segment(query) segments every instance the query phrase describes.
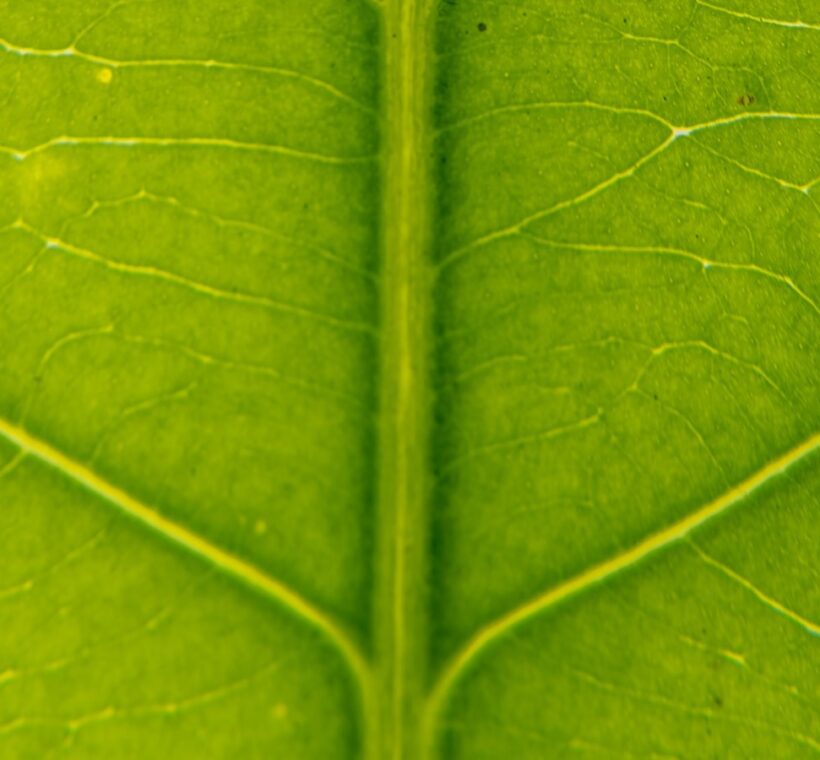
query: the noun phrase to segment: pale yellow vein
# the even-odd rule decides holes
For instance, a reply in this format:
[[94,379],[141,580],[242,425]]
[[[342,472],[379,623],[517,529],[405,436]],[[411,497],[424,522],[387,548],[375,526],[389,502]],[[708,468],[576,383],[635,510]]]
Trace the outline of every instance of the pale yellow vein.
[[523,603],[480,629],[475,633],[445,667],[430,694],[425,711],[425,742],[431,744],[434,725],[453,687],[468,667],[490,646],[519,625],[579,594],[598,586],[617,574],[633,567],[655,553],[685,539],[692,533],[748,497],[769,482],[812,454],[820,445],[820,433],[815,433],[789,451],[771,461],[743,481],[679,521],[649,536],[628,550],[592,567]]
[[83,464],[73,459],[51,445],[10,422],[0,419],[0,435],[26,453],[44,463],[115,507],[121,512],[165,539],[201,558],[221,571],[274,600],[323,633],[342,655],[357,677],[363,690],[368,691],[370,680],[370,669],[362,653],[341,624],[293,589],[241,558],[204,539],[189,529],[171,520],[117,486],[107,481]]
[[750,581],[700,548],[695,542],[690,539],[689,543],[697,554],[704,562],[747,590],[766,606],[795,623],[809,633],[815,636],[820,636],[820,627],[795,611],[790,609],[758,588]]

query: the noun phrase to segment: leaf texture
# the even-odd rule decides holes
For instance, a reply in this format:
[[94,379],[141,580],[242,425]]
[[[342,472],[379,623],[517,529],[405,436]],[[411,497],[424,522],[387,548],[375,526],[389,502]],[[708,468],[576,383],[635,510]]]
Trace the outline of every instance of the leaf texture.
[[818,375],[820,112],[820,14],[811,4],[792,0],[569,1],[359,0],[200,2],[0,0],[0,756],[11,758],[221,758],[494,760],[498,758],[811,758],[820,754]]

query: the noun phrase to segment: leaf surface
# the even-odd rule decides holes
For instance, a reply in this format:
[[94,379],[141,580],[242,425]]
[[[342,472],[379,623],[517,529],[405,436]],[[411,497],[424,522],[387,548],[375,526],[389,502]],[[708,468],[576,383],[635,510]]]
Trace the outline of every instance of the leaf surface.
[[818,269],[820,146],[820,17],[809,3],[767,0],[489,3],[467,0],[173,2],[0,2],[0,537],[0,755],[7,757],[376,758],[815,757],[819,751],[818,445]]

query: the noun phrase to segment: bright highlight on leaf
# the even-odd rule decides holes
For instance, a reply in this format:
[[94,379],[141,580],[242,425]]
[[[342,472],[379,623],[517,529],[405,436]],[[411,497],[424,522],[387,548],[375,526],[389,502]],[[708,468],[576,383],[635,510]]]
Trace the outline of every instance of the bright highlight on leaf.
[[578,758],[811,758],[820,754],[819,454],[820,10],[800,0],[534,0],[526,4],[464,0],[242,0],[233,3],[132,0],[0,1],[0,758],[286,758],[290,760],[470,760]]

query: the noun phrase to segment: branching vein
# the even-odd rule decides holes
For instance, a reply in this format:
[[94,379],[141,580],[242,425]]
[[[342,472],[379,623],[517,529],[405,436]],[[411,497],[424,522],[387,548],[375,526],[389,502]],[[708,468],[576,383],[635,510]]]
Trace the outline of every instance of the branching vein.
[[706,552],[690,539],[689,543],[698,555],[704,562],[747,590],[767,607],[790,620],[814,636],[820,637],[820,627],[808,619],[779,602],[768,594],[759,589],[750,581]]
[[341,90],[334,85],[316,77],[294,70],[265,65],[207,59],[165,59],[119,60],[82,51],[76,48],[76,42],[64,48],[54,49],[39,49],[17,45],[7,40],[0,39],[0,48],[9,54],[22,57],[59,58],[75,59],[111,69],[185,68],[224,71],[231,71],[270,75],[296,80],[325,93],[362,111],[375,114],[374,109]]
[[230,138],[192,136],[188,137],[113,136],[77,136],[61,135],[29,148],[16,148],[0,144],[0,152],[9,155],[18,160],[23,160],[31,156],[57,147],[92,146],[123,148],[146,147],[181,147],[210,148],[272,154],[327,164],[342,165],[367,163],[374,160],[374,156],[337,156],[307,151],[281,145],[243,141]]
[[618,574],[637,565],[648,557],[686,538],[692,533],[745,499],[801,461],[811,456],[820,445],[820,433],[815,433],[794,448],[771,461],[745,480],[679,521],[651,535],[630,549],[588,569],[533,598],[480,629],[461,649],[443,670],[431,694],[427,705],[425,729],[430,732],[452,688],[470,665],[489,647],[517,626],[579,594],[598,586]]
[[310,319],[357,332],[373,333],[373,326],[358,322],[353,322],[318,312],[299,306],[265,297],[217,287],[153,266],[127,263],[108,258],[98,253],[57,238],[46,235],[19,220],[15,225],[41,240],[47,249],[59,251],[120,273],[164,281],[171,284],[211,298],[264,308]]
[[242,559],[228,552],[161,514],[156,510],[103,478],[90,469],[39,438],[5,420],[0,420],[0,435],[27,454],[39,460],[110,504],[121,512],[165,539],[185,549],[225,573],[279,603],[323,633],[337,648],[357,675],[363,685],[369,682],[369,667],[360,651],[342,625],[290,587]]

